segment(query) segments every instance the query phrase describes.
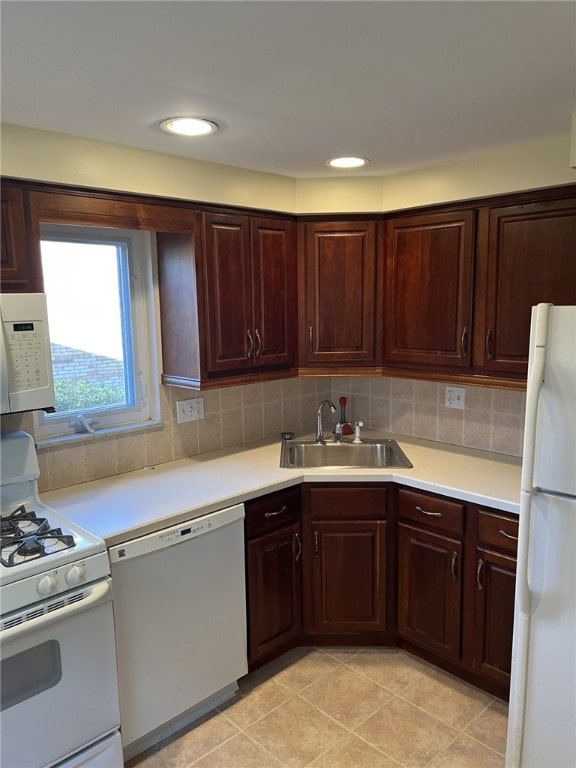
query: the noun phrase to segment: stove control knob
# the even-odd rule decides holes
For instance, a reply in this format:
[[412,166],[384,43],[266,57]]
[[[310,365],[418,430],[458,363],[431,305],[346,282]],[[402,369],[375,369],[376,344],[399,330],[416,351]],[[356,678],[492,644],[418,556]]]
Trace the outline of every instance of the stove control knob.
[[73,585],[71,586],[77,585],[84,581],[86,577],[85,567],[76,564],[71,566],[65,573],[65,578],[68,584]]
[[45,596],[49,595],[53,593],[57,590],[57,580],[54,576],[50,575],[43,575],[39,580],[37,585],[37,589],[40,595]]

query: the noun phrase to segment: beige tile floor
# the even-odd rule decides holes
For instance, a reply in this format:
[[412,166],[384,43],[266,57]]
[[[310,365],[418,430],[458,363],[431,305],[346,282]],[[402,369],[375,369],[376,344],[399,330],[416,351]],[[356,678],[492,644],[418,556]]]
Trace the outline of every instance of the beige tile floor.
[[238,695],[214,712],[130,762],[130,768],[338,768],[504,768],[507,708],[504,702],[398,649],[374,648],[298,648],[242,679]]

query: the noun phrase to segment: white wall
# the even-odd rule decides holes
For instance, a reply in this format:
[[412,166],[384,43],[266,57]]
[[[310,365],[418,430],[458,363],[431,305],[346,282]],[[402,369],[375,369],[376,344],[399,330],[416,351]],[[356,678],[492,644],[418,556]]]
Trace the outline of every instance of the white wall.
[[74,185],[298,213],[383,212],[418,206],[576,182],[576,170],[570,168],[570,135],[555,137],[536,143],[521,145],[488,154],[388,176],[343,176],[333,179],[300,179],[239,169],[74,137],[3,124],[1,136],[1,173],[6,176]]

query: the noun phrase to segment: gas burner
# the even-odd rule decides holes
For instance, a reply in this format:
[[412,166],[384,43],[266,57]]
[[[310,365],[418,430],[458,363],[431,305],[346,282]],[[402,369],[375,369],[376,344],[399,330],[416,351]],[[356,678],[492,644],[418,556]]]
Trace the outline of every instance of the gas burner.
[[40,517],[33,511],[28,512],[24,505],[20,505],[9,516],[1,518],[1,541],[12,540],[27,535],[44,533],[50,530],[51,526],[46,518]]
[[0,541],[0,562],[7,567],[12,567],[56,553],[75,546],[74,536],[63,534],[61,528],[48,528],[39,532],[9,537]]

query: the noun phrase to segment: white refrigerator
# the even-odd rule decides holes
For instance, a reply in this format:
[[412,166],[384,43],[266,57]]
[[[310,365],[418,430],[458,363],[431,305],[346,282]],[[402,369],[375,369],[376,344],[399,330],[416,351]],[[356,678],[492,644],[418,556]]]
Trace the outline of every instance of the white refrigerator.
[[541,304],[532,309],[532,317],[521,487],[518,558],[510,701],[506,763],[507,768],[576,768],[576,378],[576,306],[556,306]]

